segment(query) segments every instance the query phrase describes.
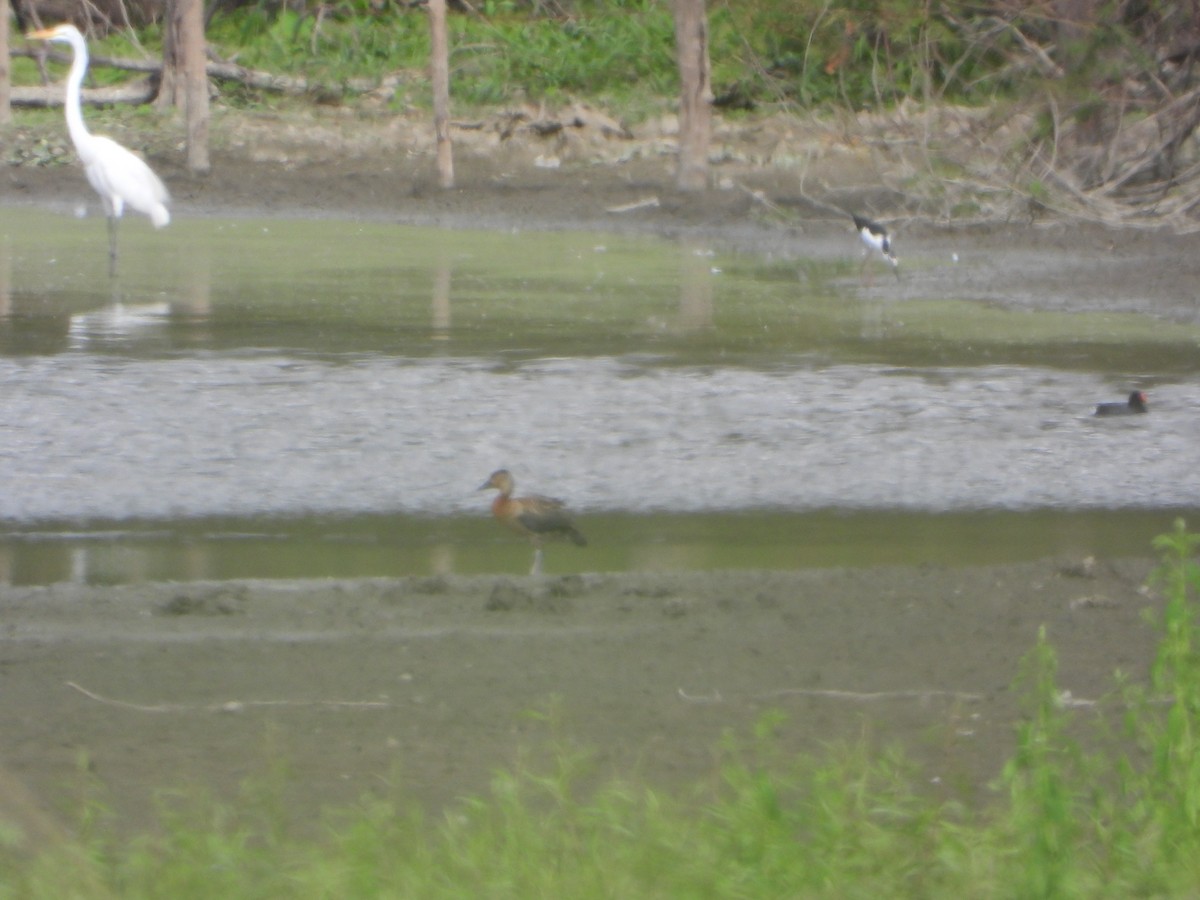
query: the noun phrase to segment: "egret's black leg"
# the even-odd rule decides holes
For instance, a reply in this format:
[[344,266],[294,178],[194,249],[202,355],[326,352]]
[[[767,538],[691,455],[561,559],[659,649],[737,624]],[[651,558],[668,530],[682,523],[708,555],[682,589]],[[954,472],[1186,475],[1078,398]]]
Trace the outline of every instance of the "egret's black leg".
[[115,277],[117,269],[117,227],[118,219],[114,216],[109,215],[107,219],[109,243],[109,271],[110,277]]

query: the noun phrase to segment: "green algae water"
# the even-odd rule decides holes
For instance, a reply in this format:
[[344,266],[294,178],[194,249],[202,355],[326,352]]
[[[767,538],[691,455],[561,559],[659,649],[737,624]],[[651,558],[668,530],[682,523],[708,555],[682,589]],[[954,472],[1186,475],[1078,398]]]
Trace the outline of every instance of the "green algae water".
[[[490,471],[507,466],[524,490],[566,499],[591,539],[589,548],[550,547],[547,572],[1008,560],[1060,553],[1142,552],[1173,518],[1200,506],[1200,420],[1192,389],[1200,327],[1134,313],[1012,311],[963,298],[860,291],[856,249],[848,240],[846,256],[777,261],[723,252],[705,243],[597,233],[452,231],[360,222],[182,218],[160,233],[133,217],[122,223],[119,275],[108,278],[104,222],[26,209],[0,209],[0,485],[0,568],[16,582],[427,574],[527,570],[530,550],[486,519],[487,496],[474,491]],[[1153,415],[1100,423],[1089,415],[1097,400],[1119,399],[1131,376],[1151,387]]]

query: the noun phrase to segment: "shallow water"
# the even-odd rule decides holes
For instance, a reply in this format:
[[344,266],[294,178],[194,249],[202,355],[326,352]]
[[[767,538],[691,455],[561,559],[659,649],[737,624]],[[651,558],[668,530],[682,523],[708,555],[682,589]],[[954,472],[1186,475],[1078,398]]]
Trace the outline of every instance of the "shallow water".
[[[853,244],[844,258],[777,262],[716,252],[705,244],[579,233],[479,233],[324,221],[184,220],[157,234],[137,218],[124,222],[119,276],[108,279],[102,221],[0,209],[0,485],[0,562],[16,580],[216,577],[220,574],[371,574],[523,568],[525,551],[481,519],[488,499],[474,490],[497,466],[511,467],[521,488],[566,497],[594,539],[586,554],[555,548],[550,571],[676,565],[810,565],[830,562],[830,553],[800,553],[836,522],[838,559],[958,559],[975,553],[999,524],[1024,537],[1025,555],[1103,548],[1146,552],[1143,533],[1166,529],[1173,514],[1200,506],[1200,401],[1193,386],[1200,327],[1133,314],[1010,311],[952,297],[889,296],[883,283],[863,291]],[[1095,402],[1123,397],[1134,383],[1150,392],[1153,414],[1110,421],[1090,417]],[[752,545],[740,540],[752,523],[771,523]]]

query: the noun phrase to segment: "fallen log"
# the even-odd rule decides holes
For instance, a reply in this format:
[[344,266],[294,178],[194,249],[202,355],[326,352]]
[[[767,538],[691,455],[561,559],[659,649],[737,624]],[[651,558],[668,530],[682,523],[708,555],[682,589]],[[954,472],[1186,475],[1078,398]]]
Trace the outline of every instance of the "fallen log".
[[[378,79],[356,78],[333,86],[299,76],[291,76],[253,69],[230,62],[210,60],[205,67],[208,77],[215,81],[233,82],[253,89],[292,95],[352,93],[369,93],[391,82],[398,83],[400,78],[385,79],[382,83]],[[93,104],[149,102],[155,96],[156,86],[147,97],[142,95],[146,84],[156,85],[163,66],[159,60],[92,56],[91,67],[144,73],[150,77],[138,87],[120,87],[97,89],[84,92],[84,102]],[[39,107],[61,105],[62,87],[13,87],[11,101],[14,106]],[[15,48],[11,54],[35,59],[43,56],[41,51],[31,48]],[[47,52],[43,58],[60,63],[70,63],[70,54]]]
[[[127,84],[81,91],[81,100],[85,105],[144,104],[154,99],[158,90],[157,78],[144,78]],[[11,88],[10,102],[14,106],[33,108],[46,108],[62,106],[64,101],[64,91],[61,85],[31,87],[27,86],[15,86]]]

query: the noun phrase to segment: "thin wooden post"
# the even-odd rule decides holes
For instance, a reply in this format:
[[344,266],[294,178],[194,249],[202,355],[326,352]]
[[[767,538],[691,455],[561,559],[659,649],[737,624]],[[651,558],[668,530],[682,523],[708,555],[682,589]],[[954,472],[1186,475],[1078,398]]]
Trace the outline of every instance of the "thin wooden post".
[[178,19],[177,34],[180,40],[186,84],[187,162],[189,170],[194,173],[205,173],[210,170],[209,143],[209,95],[208,90],[206,48],[202,0],[175,0]]
[[444,188],[452,188],[454,184],[453,149],[450,135],[448,43],[446,12],[446,0],[428,0],[431,35],[431,82],[433,99],[434,125],[437,148],[437,164],[440,185]]
[[166,0],[163,18],[162,53],[162,64],[160,70],[157,96],[155,100],[155,107],[161,112],[183,106],[184,101],[182,94],[182,75],[179,62],[181,51],[180,37],[178,33],[179,13],[177,0]]
[[712,98],[708,44],[708,28],[704,0],[675,0],[674,7],[677,59],[681,85],[679,120],[679,165],[677,175],[677,185],[680,190],[705,190],[708,185],[708,154],[711,131],[711,108]]
[[10,11],[9,0],[0,0],[0,125],[9,123],[12,119],[10,99],[11,91],[9,35],[10,29],[9,23]]

